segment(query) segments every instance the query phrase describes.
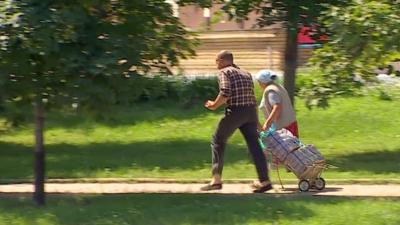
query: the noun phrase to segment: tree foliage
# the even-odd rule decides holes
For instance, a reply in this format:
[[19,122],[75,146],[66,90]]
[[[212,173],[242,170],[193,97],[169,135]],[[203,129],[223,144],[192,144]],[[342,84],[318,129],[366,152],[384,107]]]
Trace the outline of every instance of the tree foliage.
[[185,57],[186,53],[193,54],[192,44],[188,39],[190,35],[173,15],[171,5],[162,0],[14,0],[3,0],[0,5],[0,105],[8,117],[18,122],[34,105],[35,136],[34,167],[34,183],[35,189],[33,197],[35,203],[42,206],[45,202],[44,186],[45,174],[44,129],[45,113],[45,106],[60,109],[67,105],[87,111],[107,112],[115,104],[130,103],[130,93],[135,86],[135,76],[157,69],[162,72],[168,72],[168,67],[176,65],[179,57]]
[[[298,49],[297,48],[297,36],[300,28],[304,26],[310,28],[310,32],[315,34],[313,36],[317,39],[321,34],[325,34],[324,28],[320,23],[318,19],[320,15],[332,5],[344,5],[348,1],[340,0],[233,0],[229,1],[215,1],[224,4],[223,8],[225,12],[229,14],[232,20],[234,18],[239,21],[244,19],[248,19],[248,15],[252,12],[258,13],[257,26],[259,27],[263,27],[275,24],[280,24],[286,31],[287,36],[286,40],[284,58],[284,85],[287,90],[292,101],[294,101],[295,87],[295,78],[297,66]],[[204,7],[210,6],[214,1],[203,0],[199,1],[183,0],[179,0],[180,4],[186,4],[189,2],[195,2]]]
[[312,64],[318,67],[321,71],[321,76],[315,77],[311,85],[304,89],[303,93],[307,98],[307,102],[308,106],[327,106],[329,98],[342,94],[351,94],[360,87],[367,83],[375,80],[375,71],[378,67],[386,65],[393,60],[400,57],[400,2],[389,0],[382,1],[364,0],[353,0],[349,6],[344,8],[338,7],[333,7],[321,16],[325,26],[330,31],[330,40],[320,49],[316,51],[312,60]]
[[71,0],[65,1],[43,0],[5,0],[0,3],[0,77],[2,108],[8,108],[12,115],[17,115],[11,109],[23,108],[36,101],[44,102],[48,106],[59,108],[64,106],[95,109],[101,111],[108,108],[110,104],[129,102],[129,93],[134,86],[136,76],[143,73],[152,72],[168,72],[171,66],[177,65],[179,58],[184,58],[189,54],[194,54],[192,42],[188,40],[191,36],[172,14],[171,6],[163,0],[141,0],[135,1],[123,0],[119,1],[107,0]]

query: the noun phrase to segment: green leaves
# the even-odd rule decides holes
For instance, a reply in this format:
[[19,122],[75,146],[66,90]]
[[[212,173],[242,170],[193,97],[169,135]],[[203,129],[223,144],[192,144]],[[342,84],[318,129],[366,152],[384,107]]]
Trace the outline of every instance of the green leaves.
[[[227,12],[232,20],[234,18],[239,21],[248,18],[248,15],[252,12],[258,13],[257,24],[258,27],[263,27],[275,24],[278,24],[286,30],[287,37],[284,55],[285,59],[284,73],[285,79],[284,85],[287,90],[292,101],[294,100],[295,84],[295,78],[297,66],[297,36],[301,27],[307,27],[313,35],[314,40],[318,40],[322,35],[326,35],[326,30],[319,20],[320,14],[327,10],[333,5],[345,6],[348,2],[344,0],[318,0],[320,1],[311,0],[234,0],[229,1],[224,1],[223,11]],[[182,0],[180,2],[187,2],[190,0]]]
[[[323,48],[316,51],[312,60],[312,64],[321,68],[322,79],[326,81],[325,87],[331,89],[326,92],[315,91],[306,96],[311,99],[322,99],[326,102],[329,98],[338,94],[349,93],[353,93],[361,86],[376,79],[374,72],[380,66],[386,65],[397,57],[400,52],[400,12],[398,4],[394,4],[388,1],[355,0],[346,8],[333,7],[324,14],[323,18],[325,22],[325,26],[330,30],[331,34],[329,43],[325,44]],[[311,90],[315,90],[320,83],[316,78],[316,83],[304,91],[306,93]]]
[[7,105],[16,103],[15,99],[24,99],[27,105],[39,99],[46,102],[47,106],[55,108],[62,108],[73,104],[83,108],[103,110],[102,104],[106,106],[119,103],[119,99],[124,98],[118,90],[135,78],[135,74],[150,72],[168,71],[170,67],[178,64],[178,59],[194,53],[193,48],[195,44],[191,39],[191,33],[187,32],[177,19],[172,14],[171,6],[163,0],[141,0],[135,1],[91,0],[77,1],[27,0],[23,1],[8,0],[0,2],[0,88],[2,95],[0,99],[0,104]]

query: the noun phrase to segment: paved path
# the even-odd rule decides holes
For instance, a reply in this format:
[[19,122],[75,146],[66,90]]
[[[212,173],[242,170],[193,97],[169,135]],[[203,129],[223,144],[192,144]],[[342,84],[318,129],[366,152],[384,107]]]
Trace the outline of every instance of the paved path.
[[[207,192],[202,192],[198,189],[204,184],[194,183],[47,183],[45,189],[47,193],[57,193],[96,194],[108,194],[131,193],[184,193],[201,194],[208,193],[231,194],[248,194],[252,193],[249,184],[242,183],[224,184],[223,189],[222,190]],[[400,197],[400,184],[374,185],[365,185],[355,184],[353,185],[346,184],[342,185],[329,185],[322,191],[311,190],[310,192],[302,193],[298,191],[297,185],[286,185],[284,190],[280,189],[280,185],[275,185],[273,190],[266,193],[269,194],[298,195],[335,196],[360,196],[383,197]],[[33,192],[33,186],[30,184],[7,184],[5,185],[0,185],[0,193],[29,193]]]

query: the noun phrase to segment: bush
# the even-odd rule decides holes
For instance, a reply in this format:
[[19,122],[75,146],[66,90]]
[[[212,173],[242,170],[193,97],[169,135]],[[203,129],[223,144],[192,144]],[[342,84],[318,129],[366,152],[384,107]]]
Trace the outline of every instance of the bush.
[[218,93],[218,83],[216,78],[200,78],[187,82],[186,84],[180,95],[180,100],[183,104],[186,107],[190,107],[191,104],[195,103],[209,99],[214,99]]
[[209,99],[214,99],[218,92],[218,83],[216,77],[210,78],[199,78],[191,80],[184,77],[165,77],[161,76],[147,77],[141,76],[135,78],[135,80],[131,82],[130,87],[135,94],[133,97],[135,102],[144,102],[162,100],[168,100],[177,101],[185,107],[190,107],[192,104]]
[[143,86],[139,87],[136,86],[135,88],[142,88],[142,93],[139,97],[138,101],[152,101],[157,100],[164,99],[168,98],[167,83],[168,81],[160,76],[157,76],[149,78],[144,78],[146,79]]

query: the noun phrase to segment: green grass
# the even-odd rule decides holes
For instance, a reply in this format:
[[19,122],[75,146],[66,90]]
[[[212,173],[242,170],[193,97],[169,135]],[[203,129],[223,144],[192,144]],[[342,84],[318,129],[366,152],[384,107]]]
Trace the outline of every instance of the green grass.
[[33,207],[30,197],[4,196],[0,197],[0,225],[110,225],[114,224],[123,225],[157,225],[216,225],[236,225],[297,224],[317,225],[321,224],[340,225],[354,224],[395,225],[400,224],[400,218],[397,214],[400,210],[400,199],[354,198],[322,197],[302,196],[297,197],[254,195],[218,195],[156,194],[149,195],[143,194],[134,195],[78,196],[57,196],[51,195],[48,199],[47,206],[40,208]]
[[[209,143],[222,111],[210,112],[203,108],[200,103],[189,109],[184,109],[171,102],[157,102],[157,104],[140,104],[132,108],[120,110],[113,120],[96,120],[79,116],[50,114],[46,124],[47,128],[45,136],[47,159],[47,178],[99,178],[109,177],[132,178],[165,178],[188,179],[208,178],[210,174],[210,163],[211,157]],[[397,98],[391,101],[380,101],[375,91],[363,97],[340,98],[332,100],[330,109],[305,109],[303,101],[299,98],[296,105],[302,142],[315,144],[331,164],[339,168],[325,171],[323,177],[327,179],[379,179],[400,178],[400,102]],[[33,133],[32,126],[28,125],[21,128],[0,132],[0,163],[1,179],[32,179]],[[250,162],[244,141],[238,131],[230,140],[226,150],[224,178],[256,178],[254,166]],[[283,178],[295,178],[293,174],[282,172]]]

